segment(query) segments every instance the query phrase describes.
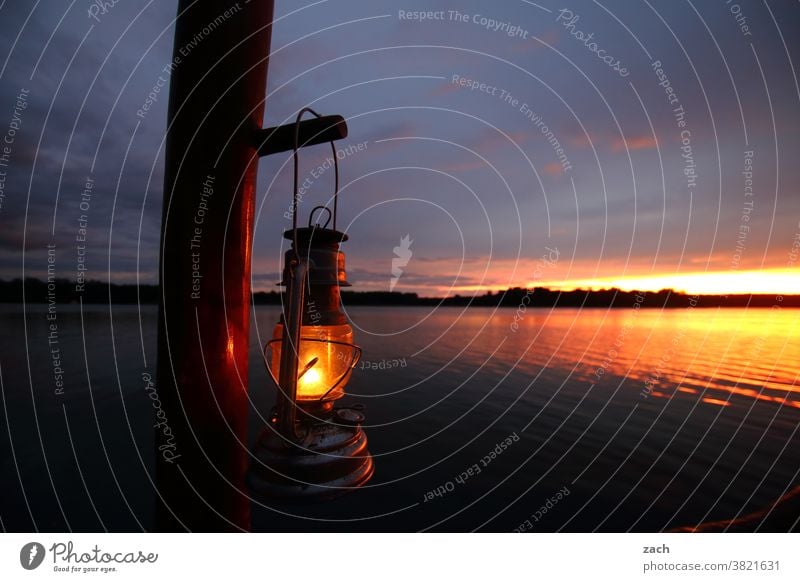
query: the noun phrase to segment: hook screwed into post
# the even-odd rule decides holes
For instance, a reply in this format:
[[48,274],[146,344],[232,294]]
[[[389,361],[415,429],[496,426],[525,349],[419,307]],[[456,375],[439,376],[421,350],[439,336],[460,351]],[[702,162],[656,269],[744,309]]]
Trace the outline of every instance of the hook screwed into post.
[[[339,115],[322,116],[310,108],[304,108],[298,114],[294,123],[275,127],[262,129],[256,132],[255,139],[259,157],[292,150],[294,154],[294,201],[296,202],[298,190],[298,170],[297,149],[327,142],[331,144],[334,161],[335,181],[333,220],[333,229],[336,230],[337,222],[339,178],[338,159],[334,142],[346,138],[348,134],[348,128],[345,119]],[[314,114],[315,118],[302,121],[302,117],[306,112]],[[293,228],[297,229],[296,220],[293,220]]]

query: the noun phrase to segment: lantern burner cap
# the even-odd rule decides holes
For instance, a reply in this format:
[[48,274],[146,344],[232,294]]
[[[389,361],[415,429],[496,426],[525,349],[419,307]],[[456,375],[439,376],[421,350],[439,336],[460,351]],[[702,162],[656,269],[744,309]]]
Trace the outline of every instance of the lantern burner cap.
[[[347,240],[349,236],[339,231],[316,226],[284,231],[284,237],[293,241],[292,248],[286,251],[285,256],[283,278],[279,285],[286,286],[291,277],[289,272],[290,266],[295,257],[299,256],[309,262],[309,283],[313,289],[311,295],[327,294],[327,292],[314,291],[313,287],[349,287],[350,283],[346,280],[345,265],[345,256],[339,249],[339,244]],[[337,294],[324,301],[326,308],[338,311],[339,298]],[[295,232],[297,236],[297,244],[298,248],[294,248],[294,236]],[[318,301],[322,297],[315,297]]]
[[[312,227],[301,227],[296,229],[297,235],[297,240],[299,245],[305,247],[310,245],[315,246],[329,245],[336,244],[347,241],[349,238],[347,234],[336,230],[315,226]],[[284,232],[283,237],[289,240],[294,240],[294,230],[290,229]]]

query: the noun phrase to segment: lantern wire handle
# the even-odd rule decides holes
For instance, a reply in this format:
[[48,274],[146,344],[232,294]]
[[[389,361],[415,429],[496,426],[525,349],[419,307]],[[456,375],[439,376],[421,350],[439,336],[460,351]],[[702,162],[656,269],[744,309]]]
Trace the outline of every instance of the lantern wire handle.
[[279,432],[294,442],[298,442],[298,436],[295,424],[297,387],[302,321],[302,311],[305,300],[305,283],[308,279],[308,264],[298,260],[290,269],[289,275],[294,281],[288,281],[291,292],[289,297],[288,316],[284,317],[283,337],[281,339],[281,349],[278,384],[280,397],[278,428]]
[[[293,242],[296,250],[298,249],[297,232],[297,217],[299,197],[299,165],[298,150],[300,146],[299,142],[300,124],[303,116],[306,112],[310,113],[319,118],[322,116],[311,108],[307,107],[300,110],[296,118],[295,126],[293,154],[294,174],[293,205],[294,210],[293,215]],[[332,140],[330,143],[333,156],[335,174],[334,195],[334,208],[332,213],[333,223],[333,230],[336,230],[338,205],[339,177],[338,159],[335,145]]]

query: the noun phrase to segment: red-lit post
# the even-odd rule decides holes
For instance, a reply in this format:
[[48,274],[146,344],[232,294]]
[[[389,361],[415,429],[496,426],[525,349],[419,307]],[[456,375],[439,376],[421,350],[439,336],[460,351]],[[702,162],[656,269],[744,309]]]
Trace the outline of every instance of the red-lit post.
[[159,313],[158,392],[166,417],[156,420],[158,500],[157,527],[161,530],[227,531],[250,528],[249,503],[244,479],[247,468],[247,389],[252,235],[258,154],[256,137],[262,128],[273,5],[273,0],[200,2],[180,0],[175,32],[174,59],[169,66],[170,86],[160,261],[161,299]]

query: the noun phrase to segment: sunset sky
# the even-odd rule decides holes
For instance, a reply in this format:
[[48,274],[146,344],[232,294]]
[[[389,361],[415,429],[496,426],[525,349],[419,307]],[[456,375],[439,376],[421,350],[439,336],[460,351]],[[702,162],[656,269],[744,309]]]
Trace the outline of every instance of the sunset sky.
[[[357,290],[389,290],[395,246],[408,234],[411,254],[393,290],[430,295],[482,293],[514,286],[672,288],[697,293],[800,293],[800,163],[800,90],[795,69],[800,63],[800,34],[796,4],[739,1],[740,21],[725,2],[571,2],[567,13],[555,2],[292,2],[277,0],[265,125],[287,124],[303,106],[348,118],[350,137],[336,145],[342,150],[339,228],[347,230],[348,277]],[[75,239],[80,214],[87,214],[88,279],[156,283],[167,97],[166,85],[146,115],[136,115],[172,57],[174,1],[125,0],[95,20],[56,1],[7,3],[2,10],[5,34],[0,35],[0,133],[5,133],[21,90],[29,91],[7,170],[0,213],[0,278],[44,275],[48,244],[57,244],[57,276],[75,278]],[[255,289],[271,289],[278,280],[292,186],[291,156],[277,155],[260,161],[253,272]],[[300,180],[310,180],[300,212],[329,200],[334,172],[320,167],[331,150],[319,145],[302,152]],[[94,181],[90,211],[79,208],[87,177]],[[443,15],[419,22],[403,13],[431,9]]]

